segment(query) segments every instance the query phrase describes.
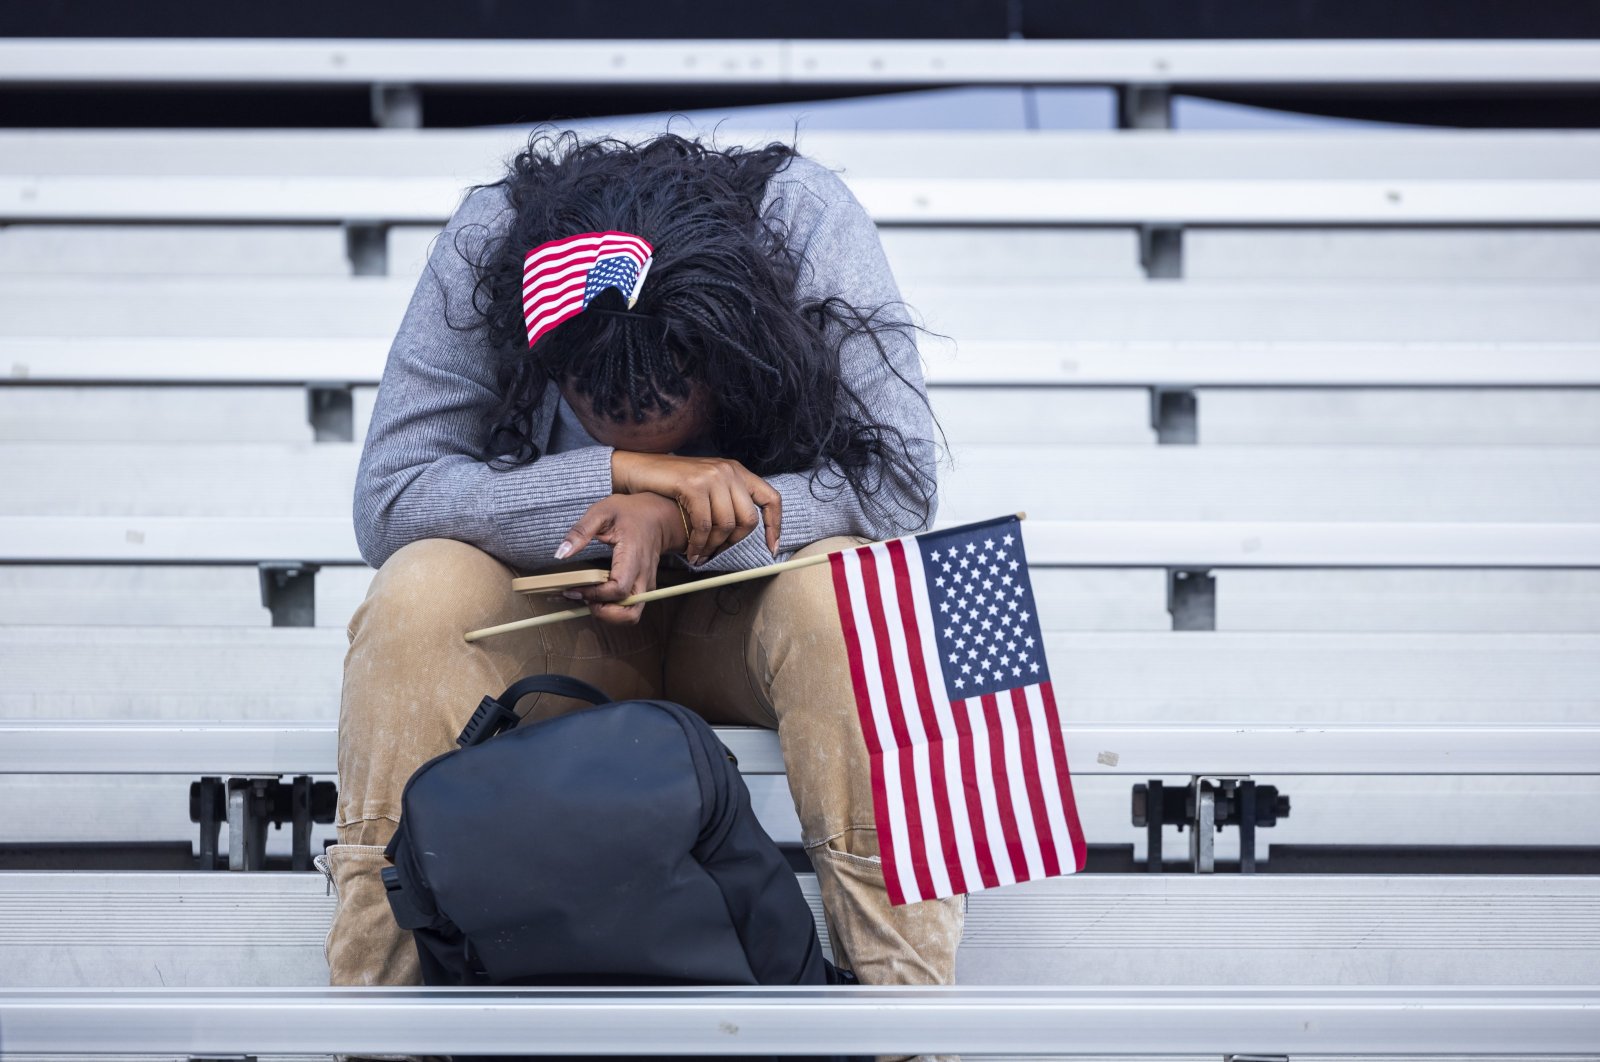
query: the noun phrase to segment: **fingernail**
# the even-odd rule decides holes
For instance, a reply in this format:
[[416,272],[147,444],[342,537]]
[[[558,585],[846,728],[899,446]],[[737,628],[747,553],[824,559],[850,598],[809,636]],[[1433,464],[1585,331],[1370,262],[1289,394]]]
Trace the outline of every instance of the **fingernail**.
[[558,547],[554,554],[555,559],[563,559],[572,553],[572,547],[571,542],[563,541]]
[[702,558],[696,556],[688,558],[688,559],[691,566],[699,566],[702,562]]
[[578,601],[584,601],[582,594],[575,590],[567,590],[563,592],[562,596],[569,600]]

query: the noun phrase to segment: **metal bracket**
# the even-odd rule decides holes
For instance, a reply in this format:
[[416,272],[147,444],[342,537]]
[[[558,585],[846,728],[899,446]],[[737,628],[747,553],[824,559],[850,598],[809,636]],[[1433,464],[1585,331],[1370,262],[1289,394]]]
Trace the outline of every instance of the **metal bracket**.
[[199,867],[208,871],[216,869],[221,826],[226,814],[226,794],[221,777],[207,776],[190,785],[190,820],[199,824]]
[[307,419],[313,429],[315,442],[353,442],[354,421],[353,390],[348,383],[310,383],[307,388]]
[[1171,90],[1166,84],[1128,84],[1117,89],[1119,129],[1170,130],[1173,125]]
[[1183,228],[1171,225],[1142,225],[1138,228],[1140,264],[1148,280],[1180,279],[1184,273],[1183,250]]
[[388,227],[384,225],[347,222],[344,227],[346,253],[351,265],[353,276],[379,276],[388,274]]
[[229,778],[224,786],[221,778],[206,777],[190,785],[190,820],[201,825],[200,865],[203,870],[216,870],[220,822],[226,819],[229,829],[228,870],[260,870],[265,868],[267,828],[290,824],[292,832],[291,866],[295,871],[312,869],[310,842],[313,823],[332,823],[337,805],[337,790],[334,782],[313,782],[309,776],[296,776],[287,786],[277,777]]
[[315,577],[320,565],[294,562],[263,562],[258,565],[262,605],[271,612],[273,627],[311,627],[315,625]]
[[378,83],[371,86],[371,111],[374,124],[381,128],[421,128],[423,124],[423,111],[421,90],[416,85]]
[[1150,423],[1157,436],[1157,443],[1163,445],[1195,445],[1198,441],[1198,413],[1197,396],[1193,390],[1152,387],[1150,391]]
[[1132,824],[1147,829],[1147,872],[1163,872],[1162,828],[1170,822],[1181,832],[1187,827],[1192,830],[1189,847],[1190,863],[1195,874],[1215,872],[1215,834],[1230,825],[1240,828],[1240,873],[1253,873],[1257,870],[1256,829],[1273,826],[1290,813],[1290,800],[1274,786],[1259,785],[1253,779],[1195,776],[1184,788],[1166,787],[1158,778],[1132,788]]
[[1216,598],[1215,577],[1207,570],[1169,569],[1167,575],[1167,609],[1172,618],[1172,630],[1177,631],[1211,631],[1216,629]]

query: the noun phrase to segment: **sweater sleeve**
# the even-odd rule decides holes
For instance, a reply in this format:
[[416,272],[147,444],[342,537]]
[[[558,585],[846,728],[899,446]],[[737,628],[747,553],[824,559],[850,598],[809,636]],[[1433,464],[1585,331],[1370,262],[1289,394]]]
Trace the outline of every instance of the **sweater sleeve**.
[[[498,398],[492,358],[482,329],[463,330],[478,319],[472,305],[473,275],[463,252],[475,255],[502,211],[509,209],[502,188],[478,188],[463,201],[435,243],[389,351],[357,472],[354,495],[354,530],[363,559],[376,568],[407,542],[437,536],[470,543],[512,564],[532,568],[548,562],[567,531],[590,505],[611,493],[610,447],[592,446],[539,457],[535,462],[506,471],[491,470],[475,450]],[[576,555],[580,559],[607,555],[610,548],[594,543]],[[545,403],[545,430],[552,403]]]
[[[865,481],[876,486],[872,503],[849,486],[835,463],[766,477],[783,498],[779,559],[815,541],[838,535],[855,535],[878,540],[919,532],[930,527],[938,501],[936,491],[937,456],[919,349],[874,221],[840,177],[819,164],[806,160],[807,185],[822,198],[823,205],[815,209],[808,238],[803,224],[792,225],[791,238],[801,240],[807,268],[799,282],[799,295],[820,298],[836,294],[866,314],[882,306],[875,322],[902,326],[877,333],[884,352],[880,353],[872,335],[855,333],[840,343],[841,378],[862,398],[870,419],[898,430],[906,441],[908,456],[923,475],[930,509],[922,519],[922,490],[881,468],[869,470]],[[761,525],[743,540],[696,568],[701,571],[745,569],[773,563],[765,545],[766,529]]]

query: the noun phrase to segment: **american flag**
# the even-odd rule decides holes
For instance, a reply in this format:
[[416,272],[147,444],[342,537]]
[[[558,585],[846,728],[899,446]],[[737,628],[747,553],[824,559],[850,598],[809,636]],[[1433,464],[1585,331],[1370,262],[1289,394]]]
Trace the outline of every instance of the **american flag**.
[[632,309],[652,260],[653,246],[639,237],[622,231],[584,232],[539,245],[526,253],[523,286],[524,313],[531,348],[545,332],[579,313],[606,288],[617,287]]
[[860,547],[831,556],[833,580],[862,728],[870,755],[876,824],[889,898],[896,905],[1080,871],[1086,858],[1018,517],[1008,517]]

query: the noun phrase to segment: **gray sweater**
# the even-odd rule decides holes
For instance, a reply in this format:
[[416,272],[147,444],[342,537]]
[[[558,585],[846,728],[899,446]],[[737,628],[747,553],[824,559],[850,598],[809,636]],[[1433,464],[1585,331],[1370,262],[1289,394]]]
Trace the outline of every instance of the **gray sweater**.
[[[475,254],[484,235],[504,231],[511,210],[502,188],[487,188],[467,195],[436,242],[389,352],[359,466],[354,493],[354,529],[363,558],[375,568],[410,541],[437,536],[470,543],[521,569],[547,566],[564,535],[591,504],[611,494],[610,449],[589,437],[555,388],[548,388],[535,430],[542,457],[509,471],[494,471],[475,456],[498,393],[482,330],[453,330],[443,321],[447,301],[450,321],[460,327],[471,320],[471,272],[455,243]],[[769,181],[763,211],[782,218],[805,260],[798,286],[802,295],[838,294],[864,310],[901,299],[872,219],[837,174],[813,160],[799,156]],[[936,462],[931,418],[922,399],[922,367],[913,332],[898,330],[880,335],[896,369],[917,391],[896,379],[867,335],[851,335],[842,348],[842,374],[869,406],[873,418],[899,428],[913,444],[912,455],[932,476]],[[767,477],[783,498],[780,555],[826,537],[851,533],[880,540],[924,529],[893,525],[865,511],[860,497],[826,473],[812,490],[819,469]],[[762,526],[701,566],[697,570],[735,570],[771,563]],[[577,559],[605,559],[610,547],[591,543]],[[904,307],[892,306],[883,315],[905,322]],[[892,499],[881,499],[875,511],[899,512]]]

